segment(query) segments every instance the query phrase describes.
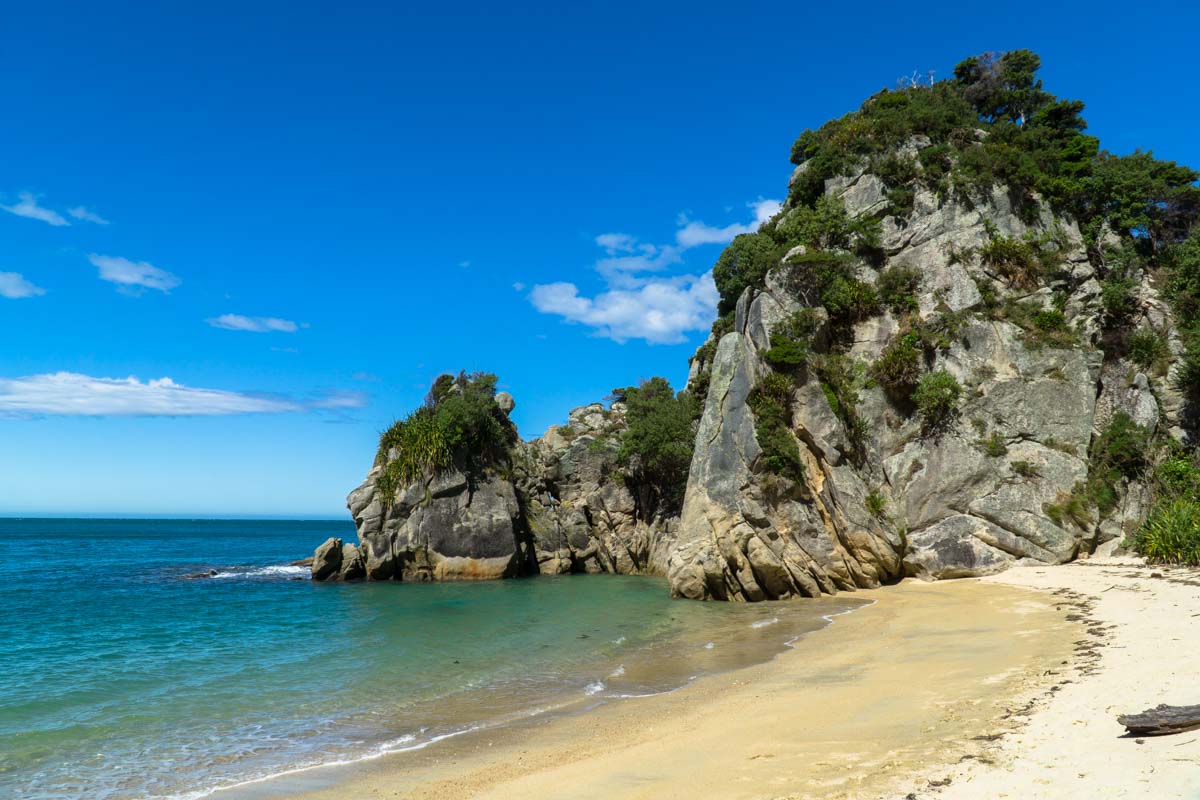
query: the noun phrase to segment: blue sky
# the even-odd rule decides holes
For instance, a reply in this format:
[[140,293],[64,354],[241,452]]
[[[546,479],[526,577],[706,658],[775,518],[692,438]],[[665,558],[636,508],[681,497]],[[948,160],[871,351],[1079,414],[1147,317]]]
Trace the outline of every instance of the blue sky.
[[1029,47],[1042,54],[1048,89],[1087,102],[1091,130],[1115,153],[1151,147],[1158,156],[1200,165],[1199,115],[1192,55],[1200,16],[1188,3],[1095,3],[996,4],[975,12],[964,3],[742,4],[455,4],[439,9],[347,3],[11,4],[3,11],[0,148],[0,512],[337,515],[369,465],[378,431],[419,402],[433,376],[462,368],[493,370],[518,401],[514,417],[527,438],[612,389],[660,373],[679,386],[713,316],[714,295],[705,274],[728,239],[784,195],[792,139],[914,70],[947,76],[958,59],[981,51]]

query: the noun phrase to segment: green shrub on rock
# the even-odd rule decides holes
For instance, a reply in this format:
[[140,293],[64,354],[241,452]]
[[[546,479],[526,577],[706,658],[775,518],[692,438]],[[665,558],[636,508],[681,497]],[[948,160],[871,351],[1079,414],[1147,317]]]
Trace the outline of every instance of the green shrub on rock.
[[993,233],[990,242],[979,249],[978,253],[984,265],[991,268],[1002,277],[1008,280],[1011,286],[1026,289],[1036,287],[1062,263],[1060,245],[1055,237],[1028,234],[1020,239]]
[[828,312],[831,319],[836,322],[849,323],[858,322],[878,314],[880,310],[879,298],[874,287],[870,284],[856,279],[839,277],[829,283],[821,293],[821,302]]
[[912,398],[927,429],[938,429],[949,423],[955,415],[958,403],[962,395],[962,388],[958,381],[945,369],[925,374],[919,381],[913,393]]
[[761,450],[760,465],[767,472],[797,482],[803,480],[805,471],[797,440],[791,430],[791,398],[795,383],[790,377],[772,372],[765,376],[749,395],[748,402],[755,419],[755,436]]
[[866,510],[874,517],[878,519],[883,519],[886,514],[886,508],[887,502],[883,495],[876,491],[872,491],[865,496],[864,503]]
[[811,250],[844,250],[867,251],[877,247],[881,235],[879,221],[869,218],[853,218],[848,215],[842,200],[823,194],[811,206],[801,205],[792,209],[770,229],[765,226],[763,230],[772,232],[774,240],[786,250],[801,244]]
[[1170,352],[1166,338],[1161,334],[1149,328],[1141,328],[1130,335],[1128,343],[1128,355],[1131,361],[1143,369],[1161,374],[1165,374]]
[[733,311],[740,296],[747,287],[762,285],[768,271],[778,264],[785,251],[765,232],[737,235],[721,254],[713,268],[713,278],[720,296],[718,312],[723,315]]
[[376,489],[385,508],[390,507],[395,491],[427,475],[454,467],[459,468],[471,478],[476,478],[489,468],[506,463],[516,439],[516,431],[494,400],[497,376],[486,373],[463,373],[456,376],[442,375],[434,382],[423,406],[415,410],[406,418],[395,422],[381,434],[376,462],[385,466],[376,481]]
[[765,360],[775,369],[788,369],[804,365],[808,360],[813,336],[819,328],[821,321],[819,313],[814,309],[806,308],[795,312],[775,327],[771,334],[770,341],[771,346],[764,354]]
[[857,463],[861,463],[866,454],[866,444],[869,433],[867,422],[858,414],[859,391],[864,381],[864,366],[845,355],[831,353],[823,356],[814,364],[815,371],[830,407],[843,425],[851,451],[851,456]]
[[912,331],[894,339],[887,345],[871,368],[871,376],[891,394],[907,397],[917,385],[922,373],[922,350],[920,346],[920,337],[917,332]]
[[918,311],[918,293],[922,278],[920,270],[910,266],[895,266],[884,270],[879,275],[876,285],[881,302],[897,316]]
[[1101,305],[1104,311],[1105,323],[1110,327],[1118,326],[1125,322],[1132,314],[1134,310],[1134,291],[1136,284],[1133,279],[1123,276],[1115,276],[1107,279],[1101,285]]
[[1132,478],[1138,477],[1149,462],[1151,451],[1151,436],[1147,429],[1135,423],[1129,415],[1123,411],[1115,413],[1109,424],[1093,442],[1090,454],[1093,472],[1101,471],[1111,473],[1121,477]]

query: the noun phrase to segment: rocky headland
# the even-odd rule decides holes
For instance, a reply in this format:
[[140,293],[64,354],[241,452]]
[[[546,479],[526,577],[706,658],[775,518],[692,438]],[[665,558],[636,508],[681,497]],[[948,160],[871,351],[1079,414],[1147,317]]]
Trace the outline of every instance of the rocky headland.
[[[1200,250],[1197,173],[1143,154],[1114,157],[1083,131],[1082,104],[1056,99],[1033,78],[1037,57],[1020,50],[1000,58],[967,59],[950,81],[875,94],[860,110],[799,137],[787,203],[761,230],[735,238],[713,269],[721,300],[713,332],[692,358],[688,385],[675,396],[664,383],[618,390],[610,403],[585,406],[535,440],[521,441],[508,417],[515,401],[488,376],[443,376],[424,407],[384,437],[367,479],[347,497],[359,543],[331,539],[316,549],[314,579],[469,580],[575,572],[661,575],[675,597],[745,601],[805,597],[880,586],[908,576],[935,579],[988,575],[1018,564],[1056,564],[1112,551],[1143,536],[1148,514],[1200,486],[1193,446]],[[417,431],[439,423],[442,431],[428,458]],[[473,408],[484,433],[470,433],[453,405]],[[646,435],[662,418],[670,435]]]

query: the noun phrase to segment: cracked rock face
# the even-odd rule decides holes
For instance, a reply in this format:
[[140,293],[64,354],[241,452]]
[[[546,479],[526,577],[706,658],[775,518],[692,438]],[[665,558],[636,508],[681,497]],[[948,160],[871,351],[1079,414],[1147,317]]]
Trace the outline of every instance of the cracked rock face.
[[[1153,431],[1161,416],[1172,432],[1183,431],[1182,402],[1165,381],[1154,382],[1121,361],[1106,361],[1099,345],[1098,288],[1077,227],[1044,211],[1032,221],[1023,221],[999,189],[989,203],[968,207],[919,192],[908,220],[883,219],[885,262],[877,270],[863,261],[858,278],[872,283],[884,267],[914,266],[922,276],[918,300],[921,321],[946,312],[966,312],[949,345],[935,351],[926,368],[950,372],[965,389],[955,419],[935,435],[924,431],[911,409],[898,408],[877,385],[861,389],[857,415],[866,422],[860,457],[854,458],[850,437],[815,376],[802,378],[792,396],[792,425],[806,468],[804,481],[792,486],[759,466],[760,450],[747,397],[769,368],[762,359],[774,327],[800,307],[777,270],[768,275],[764,290],[747,289],[737,304],[733,331],[721,337],[709,364],[692,364],[692,383],[707,369],[708,389],[682,514],[667,561],[671,591],[676,597],[756,601],[871,587],[906,576],[934,579],[984,575],[1021,563],[1060,563],[1108,546],[1137,525],[1146,509],[1145,486],[1120,487],[1120,508],[1106,521],[1084,525],[1065,517],[1057,522],[1045,511],[1088,477],[1089,443],[1119,410]],[[974,255],[961,256],[989,242],[993,231],[1010,236],[1055,231],[1064,243],[1064,279],[1019,298],[1050,309],[1054,291],[1065,295],[1065,312],[1080,341],[1067,349],[1036,345],[1016,325],[978,313],[985,286],[1003,296],[1014,291]],[[899,321],[887,313],[854,326],[848,356],[872,364],[900,329]],[[826,192],[841,197],[850,213],[873,214],[884,194],[876,177],[862,174],[829,181]],[[1170,320],[1155,294],[1145,305],[1161,330]],[[867,511],[867,494],[883,499],[883,510]]]
[[[384,466],[375,465],[361,484],[346,499],[357,529],[359,546],[330,538],[314,555],[313,577],[318,580],[388,580],[421,581],[482,580],[533,574],[587,573],[662,574],[666,573],[666,553],[678,520],[652,513],[647,496],[625,480],[617,462],[618,437],[624,429],[624,410],[620,403],[609,409],[598,403],[572,410],[568,425],[551,427],[543,437],[516,445],[510,470],[492,471],[473,480],[457,469],[428,476],[386,498],[379,498],[375,483]],[[516,405],[510,396],[501,392],[496,401],[505,413]]]

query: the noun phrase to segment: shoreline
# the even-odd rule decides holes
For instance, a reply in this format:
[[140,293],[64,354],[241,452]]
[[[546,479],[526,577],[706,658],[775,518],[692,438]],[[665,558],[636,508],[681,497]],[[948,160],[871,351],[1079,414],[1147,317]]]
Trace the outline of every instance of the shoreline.
[[985,578],[929,583],[911,581],[853,595],[870,603],[801,638],[769,662],[694,680],[673,691],[467,733],[416,752],[393,754],[210,795],[221,800],[299,797],[308,800],[375,797],[451,800],[458,798],[641,798],[710,796],[836,800],[913,797],[946,800],[1101,798],[1194,798],[1200,795],[1200,732],[1139,741],[1126,737],[1114,717],[1161,703],[1195,703],[1193,655],[1200,643],[1200,571],[1145,566],[1134,559],[1095,559],[1066,565],[1025,567]]
[[1043,687],[1045,670],[1067,658],[1079,630],[1047,598],[1020,588],[981,585],[973,580],[928,584],[912,581],[851,596],[875,602],[799,639],[794,646],[766,663],[699,679],[671,693],[605,704],[585,712],[519,722],[500,729],[474,732],[420,751],[260,784],[252,790],[217,792],[215,798],[303,797],[312,800],[355,797],[463,798],[468,797],[684,797],[719,787],[723,797],[858,797],[905,787],[913,769],[940,769],[980,746],[971,737],[987,735],[990,721],[1013,698]]

